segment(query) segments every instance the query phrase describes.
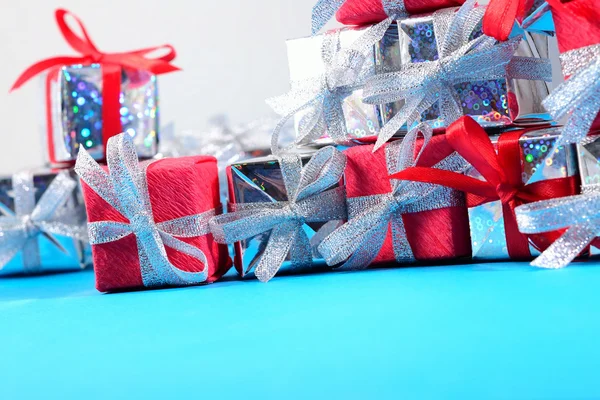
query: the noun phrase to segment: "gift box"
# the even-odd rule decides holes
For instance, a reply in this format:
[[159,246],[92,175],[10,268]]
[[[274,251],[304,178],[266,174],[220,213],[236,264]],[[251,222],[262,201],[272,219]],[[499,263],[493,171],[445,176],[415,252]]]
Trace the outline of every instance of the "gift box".
[[[104,159],[108,139],[122,132],[127,133],[133,138],[139,158],[151,158],[158,152],[159,113],[156,75],[178,70],[169,63],[175,56],[174,49],[168,45],[128,52],[111,54],[100,52],[91,41],[81,21],[67,11],[59,9],[56,13],[56,20],[62,34],[71,47],[82,56],[78,57],[55,57],[38,62],[27,69],[17,80],[11,90],[15,90],[37,75],[45,74],[45,95],[47,159],[53,165],[75,162],[79,148],[85,148],[94,159],[100,160]],[[84,36],[80,36],[66,24],[67,15],[74,18]],[[157,58],[148,58],[147,54],[166,48],[167,53]]]
[[[556,141],[560,133],[560,128],[548,128],[546,129],[526,131],[518,139],[519,160],[513,161],[521,165],[520,176],[524,185],[531,185],[537,182],[548,182],[555,179],[576,178],[577,168],[575,152],[571,145],[560,146],[553,150]],[[469,209],[469,216],[473,253],[473,259],[478,260],[485,260],[506,259],[510,257],[507,245],[503,205],[499,199]],[[529,250],[532,257],[539,254],[552,242],[545,237],[532,235],[529,239]],[[467,175],[480,179],[484,179],[480,173],[474,168],[467,172]],[[499,136],[495,136],[491,138],[497,150]],[[574,187],[572,194],[578,193]]]
[[[577,144],[577,154],[578,166],[582,188],[582,193],[600,193],[600,135],[593,135],[585,138],[581,143]],[[600,240],[596,239],[592,244],[590,251],[591,255],[596,255],[600,254]]]
[[[348,160],[345,175],[348,209],[348,222],[329,235],[320,246],[319,250],[330,264],[345,262],[341,268],[362,269],[368,266],[395,263],[436,262],[470,256],[471,251],[469,238],[467,209],[463,194],[458,191],[430,185],[417,185],[396,186],[397,182],[389,178],[390,174],[397,171],[400,147],[400,142],[387,143],[381,151],[373,152],[374,145],[365,145],[352,147],[345,151]],[[418,165],[455,170],[467,167],[463,160],[455,157],[443,134],[433,137],[418,160]],[[423,141],[417,140],[414,150],[414,157],[420,152]]]
[[135,156],[133,143],[129,135],[122,134],[110,139],[108,146],[108,167],[99,167],[85,150],[80,152],[75,169],[82,179],[83,192],[88,216],[97,289],[102,292],[170,286],[179,286],[214,282],[227,272],[231,263],[226,246],[217,244],[210,234],[208,226],[210,219],[220,212],[218,172],[216,158],[208,156],[166,158],[139,165]]
[[[232,243],[235,239],[227,239],[227,223],[236,222],[235,212],[248,213],[263,217],[250,223],[255,226],[266,224],[264,229],[240,235],[245,237],[233,244],[235,254],[234,265],[240,276],[252,278],[256,276],[261,280],[266,281],[276,273],[280,275],[319,271],[330,269],[317,251],[317,247],[323,238],[334,229],[341,225],[346,217],[345,194],[342,177],[344,162],[333,158],[340,158],[342,154],[330,147],[321,151],[306,149],[298,149],[291,157],[297,157],[298,168],[301,164],[304,175],[310,173],[310,169],[321,162],[316,158],[325,158],[324,162],[337,163],[336,172],[328,172],[327,182],[318,193],[302,200],[304,205],[300,203],[299,207],[306,210],[307,217],[295,228],[302,231],[300,235],[306,239],[307,243],[297,238],[291,245],[291,250],[283,252],[280,265],[268,277],[256,269],[263,258],[271,240],[277,240],[267,219],[278,218],[274,211],[266,211],[265,207],[284,208],[291,201],[289,189],[286,185],[281,161],[273,156],[261,157],[243,162],[233,164],[227,168],[229,191],[229,204],[228,209],[234,216],[229,220],[226,215],[222,216],[224,223],[214,229],[222,231],[224,225],[223,242]],[[308,260],[302,263],[294,259],[294,252],[302,246],[309,246]],[[280,224],[286,223],[285,219],[275,220]],[[324,155],[323,151],[333,153],[334,156]],[[283,167],[290,169],[294,167]]]
[[[533,64],[540,63],[548,60],[549,37],[533,33],[524,33],[525,39],[520,41],[514,52],[514,58],[507,64],[505,77],[498,79],[485,79],[478,81],[462,78],[464,82],[454,84],[452,88],[457,100],[461,114],[471,116],[484,127],[500,127],[516,124],[536,124],[551,119],[540,102],[550,93],[548,84],[544,81],[546,73],[533,73],[532,78],[537,75],[536,79],[517,79],[524,77],[513,73],[512,64],[516,57],[526,57]],[[425,62],[434,62],[440,58],[440,39],[434,28],[434,19],[442,17],[435,13],[420,16],[416,16],[399,20],[390,28],[396,31],[391,37],[397,38],[396,44],[390,39],[387,44],[397,48],[396,53],[399,57],[395,64],[400,66],[399,70],[410,74],[413,67]],[[416,123],[426,121],[434,127],[446,127],[439,101],[435,101],[432,106],[420,112],[421,117],[416,119]],[[383,99],[398,97],[392,88],[388,95],[381,96],[379,82],[375,81],[373,87],[366,90],[367,96],[374,98],[364,100],[370,103]],[[391,109],[387,114],[391,117],[413,107],[411,95],[390,105]],[[473,30],[468,40],[475,40],[483,34],[482,25],[478,23]],[[496,56],[489,56],[490,63],[501,60]],[[394,89],[394,84],[381,81],[387,94],[385,84]],[[468,68],[467,64],[460,68]]]
[[563,73],[567,81],[558,87],[553,92],[544,102],[545,106],[557,121],[567,117],[563,136],[569,143],[577,143],[585,137],[588,133],[600,130],[600,102],[598,98],[600,75],[600,69],[597,61],[600,54],[600,8],[595,0],[579,0],[567,1],[551,0],[547,2],[551,8],[555,26]]
[[90,263],[89,254],[89,246],[85,240],[87,236],[85,212],[79,187],[73,173],[66,171],[61,172],[46,169],[42,170],[22,172],[9,177],[0,177],[0,275],[81,270]]

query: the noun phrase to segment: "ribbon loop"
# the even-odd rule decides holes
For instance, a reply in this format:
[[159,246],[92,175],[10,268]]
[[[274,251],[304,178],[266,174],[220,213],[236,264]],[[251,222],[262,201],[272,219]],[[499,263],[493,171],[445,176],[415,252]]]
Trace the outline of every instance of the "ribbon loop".
[[288,256],[295,267],[309,266],[312,261],[312,251],[310,242],[303,228],[304,223],[319,222],[347,219],[344,187],[333,187],[341,181],[346,163],[345,155],[333,147],[329,146],[321,149],[315,153],[304,167],[298,154],[279,154],[278,159],[284,180],[288,200],[269,203],[252,203],[236,204],[232,212],[212,218],[210,228],[216,241],[229,244],[254,237],[262,233],[269,233],[268,242],[255,267],[255,275],[261,281],[266,282],[274,276]]
[[[187,285],[203,283],[207,280],[209,269],[208,260],[204,252],[174,237],[188,237],[202,236],[207,233],[208,220],[214,215],[215,209],[201,214],[187,216],[157,224],[154,219],[148,188],[146,170],[149,164],[145,164],[143,170],[138,162],[130,135],[121,134],[108,141],[107,155],[109,175],[90,156],[84,148],[80,150],[75,168],[82,180],[104,200],[128,219],[128,223],[108,221],[93,222],[88,225],[91,244],[101,244],[114,242],[132,234],[136,237],[141,274],[144,286],[153,287],[168,285]],[[194,258],[204,265],[203,272],[189,272],[181,270],[171,263],[167,256],[165,245]]]

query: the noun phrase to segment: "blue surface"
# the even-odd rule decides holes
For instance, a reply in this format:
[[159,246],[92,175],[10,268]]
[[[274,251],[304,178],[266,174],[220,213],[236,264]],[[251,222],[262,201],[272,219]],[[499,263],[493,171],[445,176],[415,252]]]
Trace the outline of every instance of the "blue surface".
[[227,281],[203,287],[102,295],[93,289],[93,273],[85,272],[27,278],[11,278],[0,280],[1,399],[169,399],[173,398],[236,399],[430,399],[600,399],[600,263],[580,263],[559,271],[535,270],[522,263],[499,263],[464,266],[374,270],[362,272],[280,277],[265,285],[255,281]]

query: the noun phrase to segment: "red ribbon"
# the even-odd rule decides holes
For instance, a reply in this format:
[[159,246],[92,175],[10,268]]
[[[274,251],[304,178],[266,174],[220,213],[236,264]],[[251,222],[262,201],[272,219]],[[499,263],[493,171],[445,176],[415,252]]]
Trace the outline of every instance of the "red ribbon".
[[[14,83],[10,91],[18,89],[29,80],[45,71],[65,66],[79,64],[83,65],[100,64],[102,68],[103,86],[103,104],[102,108],[103,128],[103,139],[105,148],[109,138],[122,132],[119,112],[120,106],[119,100],[121,81],[121,69],[126,68],[136,70],[144,70],[156,75],[180,70],[179,68],[169,63],[176,57],[175,49],[170,45],[157,46],[128,52],[116,53],[104,53],[97,49],[88,34],[81,20],[71,13],[63,9],[56,9],[55,14],[56,22],[64,38],[74,51],[78,52],[82,56],[61,56],[45,59],[34,64],[25,70]],[[51,113],[49,101],[49,93],[47,93],[47,112],[51,158],[53,158],[53,151],[51,129]],[[74,32],[68,25],[66,21],[67,16],[71,16],[76,22],[81,32],[81,36]],[[166,54],[153,58],[147,57],[151,53],[158,52],[166,50]],[[48,91],[50,80],[50,75],[46,87]]]
[[[409,168],[391,176],[392,179],[405,180],[436,184],[467,192],[467,207],[474,207],[490,202],[500,200],[502,204],[507,247],[510,257],[516,259],[525,259],[531,257],[528,238],[518,230],[514,208],[522,204],[575,194],[577,189],[577,181],[575,177],[551,179],[524,185],[521,175],[521,154],[519,139],[527,130],[522,130],[501,134],[497,144],[498,150],[496,154],[493,144],[482,127],[470,117],[463,117],[447,128],[447,139],[454,149],[483,176],[484,181],[454,172],[431,168],[417,167]],[[544,243],[549,241],[544,237]]]
[[485,13],[483,21],[483,28],[484,34],[495,38],[498,40],[504,41],[508,39],[512,31],[515,21],[521,22],[524,17],[526,12],[533,6],[533,0],[490,0]]

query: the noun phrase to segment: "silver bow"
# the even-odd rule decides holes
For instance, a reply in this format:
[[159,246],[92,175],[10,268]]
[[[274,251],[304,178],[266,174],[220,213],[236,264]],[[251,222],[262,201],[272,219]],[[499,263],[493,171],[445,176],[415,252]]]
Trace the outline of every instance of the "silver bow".
[[520,37],[501,43],[492,38],[483,35],[471,41],[472,33],[482,20],[485,8],[476,6],[476,0],[468,0],[457,12],[455,8],[439,10],[433,14],[434,33],[438,49],[438,60],[404,65],[399,71],[376,75],[369,79],[364,88],[364,102],[370,104],[384,104],[404,100],[405,104],[391,120],[380,130],[375,148],[376,151],[406,124],[410,129],[421,120],[421,115],[435,103],[439,101],[441,116],[447,126],[464,115],[460,98],[455,88],[456,84],[460,83],[509,78],[537,80],[551,80],[551,66],[548,60],[513,56],[521,41]]
[[584,194],[537,202],[517,207],[515,211],[519,228],[522,233],[529,234],[536,234],[568,228],[564,234],[530,264],[534,266],[555,269],[565,267],[581,253],[600,233],[600,185],[584,186]]
[[273,131],[272,140],[272,148],[279,148],[279,134],[289,119],[301,111],[307,111],[299,123],[295,145],[308,143],[321,137],[326,133],[335,141],[341,141],[347,138],[347,129],[342,106],[344,99],[363,86],[367,77],[374,73],[374,68],[364,68],[366,58],[373,55],[373,44],[382,38],[387,30],[374,27],[367,30],[347,48],[341,48],[340,41],[340,31],[329,32],[323,36],[322,53],[324,72],[318,76],[292,83],[292,89],[284,95],[268,99],[267,102],[282,118]]
[[[464,204],[464,198],[452,189],[430,184],[393,180],[391,193],[347,199],[349,221],[333,232],[319,245],[318,250],[329,265],[335,265],[345,261],[343,268],[356,269],[363,269],[369,266],[376,257],[384,243],[388,230],[388,226],[392,226],[393,244],[395,257],[398,262],[414,261],[414,256],[406,235],[402,214],[426,211]],[[394,142],[386,147],[386,159],[389,173],[393,174],[416,164],[422,152],[432,135],[432,129],[427,125],[421,124],[407,134],[402,142]],[[468,164],[456,152],[434,166],[437,168],[456,171],[464,171]],[[424,135],[424,142],[420,153],[414,158],[414,150],[419,131]]]
[[[127,134],[121,134],[109,139],[107,149],[107,160],[109,173],[105,172],[83,148],[80,150],[75,168],[81,179],[105,201],[130,221],[126,223],[109,221],[92,222],[88,224],[90,243],[95,245],[117,241],[132,234],[136,237],[142,279],[145,287],[155,287],[169,285],[186,285],[204,283],[208,276],[208,263],[206,255],[201,250],[178,239],[175,237],[199,237],[209,233],[208,222],[215,214],[215,209],[199,214],[186,216],[172,220],[158,223],[154,220],[148,189],[146,170],[140,167],[131,137]],[[204,267],[202,272],[190,272],[179,269],[170,262],[167,256],[165,246],[169,247],[188,255],[203,263]]]
[[569,51],[561,55],[561,60],[564,74],[571,77],[558,87],[544,100],[543,104],[556,121],[568,116],[562,135],[559,140],[559,144],[570,143],[579,143],[589,132],[594,121],[600,112],[600,44],[585,47]]
[[296,154],[283,154],[278,157],[289,201],[279,201],[237,204],[232,212],[215,217],[211,222],[211,230],[217,242],[229,244],[250,238],[265,232],[270,232],[268,242],[256,265],[255,274],[260,281],[266,282],[275,275],[288,255],[295,266],[310,266],[312,262],[311,244],[303,228],[304,224],[310,222],[327,222],[333,220],[346,219],[345,194],[344,187],[330,188],[339,182],[343,174],[346,162],[345,155],[332,147],[325,147],[315,153],[307,164],[303,168],[301,158]]
[[29,272],[38,272],[41,268],[41,263],[38,236],[42,235],[49,239],[60,251],[67,252],[53,235],[59,235],[83,241],[87,240],[85,225],[85,212],[82,207],[75,208],[65,207],[78,184],[64,171],[57,175],[36,204],[33,176],[30,172],[23,172],[12,176],[12,187],[14,195],[15,213],[3,208],[0,212],[5,215],[0,216],[0,270],[17,254],[22,251],[24,271]]
[[[312,9],[312,34],[314,35],[318,33],[328,21],[330,21],[346,0],[319,0]],[[389,19],[385,21],[388,27],[394,19],[398,19],[407,16],[404,0],[382,0],[383,8]]]

